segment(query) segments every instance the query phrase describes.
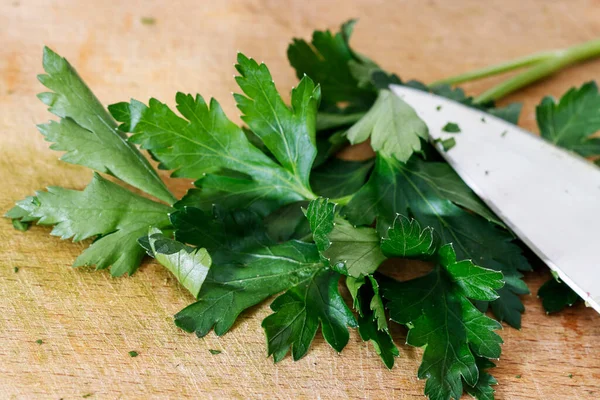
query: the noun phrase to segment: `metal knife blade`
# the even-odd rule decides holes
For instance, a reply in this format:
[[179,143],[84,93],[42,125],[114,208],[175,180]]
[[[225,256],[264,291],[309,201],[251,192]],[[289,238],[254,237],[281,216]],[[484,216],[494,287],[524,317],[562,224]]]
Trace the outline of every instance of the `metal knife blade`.
[[[438,141],[437,146],[441,154],[467,184],[499,217],[502,221],[579,295],[600,313],[600,168],[575,154],[557,147],[541,138],[499,118],[442,97],[414,89],[391,84],[390,89],[412,107],[427,125],[432,140],[454,138],[457,145],[445,152]],[[461,132],[454,134],[441,130],[449,121],[459,124]]]

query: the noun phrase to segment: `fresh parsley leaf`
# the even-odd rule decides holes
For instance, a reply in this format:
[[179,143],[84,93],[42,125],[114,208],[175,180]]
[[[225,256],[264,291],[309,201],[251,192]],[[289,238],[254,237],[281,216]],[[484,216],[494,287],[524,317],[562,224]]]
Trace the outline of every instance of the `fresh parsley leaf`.
[[446,152],[453,148],[456,144],[456,142],[455,138],[451,137],[452,138],[443,139],[445,140],[437,139],[435,140],[436,144],[438,141],[441,145],[444,152]]
[[283,167],[293,174],[294,179],[299,181],[304,187],[308,187],[310,170],[316,155],[315,134],[316,114],[321,95],[320,87],[315,85],[309,77],[303,77],[297,87],[292,90],[291,99],[292,108],[288,108],[280,97],[274,84],[270,72],[264,63],[259,65],[239,52],[236,68],[241,76],[236,77],[236,81],[246,95],[234,95],[239,109],[243,112],[242,120],[246,122],[254,133],[259,137]]
[[302,210],[308,205],[307,200],[286,205],[269,215],[263,220],[269,237],[276,242],[284,242],[292,239],[303,240],[309,237],[311,233],[308,222]]
[[340,217],[335,217],[335,205],[324,198],[320,198],[311,202],[306,211],[306,215],[313,233],[313,238],[325,262],[339,272],[357,278],[374,273],[386,258],[380,250],[380,239],[375,229],[367,227],[354,227],[346,220]]
[[331,270],[320,269],[309,279],[304,281],[293,287],[273,301],[271,308],[275,312],[263,320],[262,326],[267,336],[268,354],[273,355],[275,363],[282,360],[291,348],[293,360],[298,360],[305,355],[316,334],[319,324],[321,324],[323,337],[339,353],[345,346],[349,339],[348,326],[355,327],[356,323],[354,316],[345,303],[338,290],[339,274]]
[[536,116],[541,136],[559,146],[573,151],[585,157],[600,154],[600,138],[593,138],[592,135],[600,130],[600,96],[596,82],[589,82],[578,88],[572,88],[563,95],[557,103],[552,97],[545,97],[536,109]]
[[51,233],[64,239],[73,238],[75,242],[95,237],[95,241],[76,259],[73,267],[95,265],[97,270],[111,266],[111,275],[118,276],[135,272],[144,254],[144,250],[137,244],[137,239],[147,234],[150,227],[165,228],[170,226],[168,215],[172,208],[135,194],[128,190],[103,178],[98,174],[94,174],[92,181],[83,191],[70,190],[59,187],[49,187],[47,191],[38,191],[33,201],[31,197],[17,203],[17,207],[27,211],[29,220],[37,220],[39,225],[55,225]]
[[28,230],[30,226],[30,223],[21,221],[22,220],[18,219],[14,218],[16,219],[12,219],[12,224],[15,229],[20,231],[24,232]]
[[461,131],[461,130],[458,124],[452,122],[448,122],[442,129],[442,131],[450,133],[460,133]]
[[538,291],[537,295],[542,299],[542,305],[547,313],[552,313],[560,311],[568,306],[572,306],[578,302],[580,298],[569,286],[553,277],[543,284]]
[[[491,306],[496,317],[516,327],[520,326],[521,314],[524,309],[518,295],[528,293],[527,287],[521,279],[522,275],[520,271],[530,270],[530,265],[521,253],[521,249],[512,242],[513,236],[482,218],[460,208],[475,198],[463,195],[471,192],[467,189],[463,190],[439,183],[442,180],[435,178],[440,172],[435,165],[445,166],[440,168],[450,168],[445,164],[428,163],[414,158],[406,164],[402,164],[393,159],[378,155],[375,168],[368,182],[354,197],[344,210],[352,223],[362,225],[371,224],[376,217],[381,235],[393,222],[393,218],[397,213],[413,217],[423,226],[430,226],[440,237],[442,243],[453,243],[459,257],[463,259],[471,259],[487,268],[503,272],[507,285],[498,291],[500,298],[492,302]],[[480,309],[487,309],[487,302],[478,302]]]
[[[387,368],[391,369],[394,364],[394,358],[399,356],[399,351],[393,341],[387,325],[383,303],[379,293],[379,286],[377,281],[371,275],[367,278],[363,277],[357,279],[347,276],[346,283],[354,299],[354,306],[359,314],[358,321],[358,327],[359,333],[363,341],[369,341],[373,346],[376,352],[381,358]],[[368,280],[370,284],[365,285],[365,280]]]
[[[501,328],[500,324],[478,311],[469,299],[491,301],[497,296],[494,291],[503,285],[501,273],[478,267],[467,261],[457,261],[452,245],[444,245],[439,251],[439,263],[432,272],[422,277],[404,282],[400,282],[389,279],[380,280],[391,319],[410,328],[406,342],[413,346],[425,348],[421,365],[417,377],[428,380],[425,386],[425,394],[431,399],[441,399],[460,398],[463,391],[462,378],[470,386],[477,385],[479,374],[475,357],[498,358],[500,354],[502,339],[493,331]],[[469,263],[470,274],[463,274],[464,262]],[[477,291],[464,289],[478,287]]]
[[242,311],[261,302],[271,296],[312,279],[316,272],[323,268],[315,246],[307,243],[292,241],[283,244],[249,250],[235,254],[230,251],[222,258],[230,262],[222,264],[217,263],[220,258],[216,251],[211,252],[214,264],[209,271],[196,302],[179,312],[175,317],[175,323],[184,330],[195,333],[202,338],[214,327],[215,333],[220,336],[227,332]]
[[479,373],[479,377],[477,383],[473,386],[467,385],[469,384],[464,385],[464,389],[469,395],[478,400],[494,400],[494,394],[495,390],[491,387],[498,384],[497,380],[485,370],[495,367],[495,364],[486,358],[482,357],[476,357],[476,362]]
[[138,356],[140,354],[136,351],[129,351],[128,353],[130,357],[134,358]]
[[149,247],[146,249],[157,261],[168,269],[187,290],[195,297],[197,297],[212,263],[211,258],[205,248],[193,248],[171,239],[167,237],[157,228],[151,228],[148,234],[148,242]]
[[220,350],[213,349],[209,349],[209,352],[213,355],[217,355],[222,353],[222,351]]
[[421,151],[421,138],[425,140],[428,136],[428,128],[412,108],[399,97],[388,90],[381,90],[376,101],[368,112],[355,124],[347,132],[347,137],[352,144],[362,143],[370,137],[373,150],[389,157],[393,157],[402,162],[406,162],[413,153]]
[[333,198],[340,198],[355,193],[364,185],[371,170],[374,164],[374,160],[358,161],[350,161],[334,158],[314,170],[311,175],[311,186],[315,193],[322,197]]
[[[172,176],[202,179],[195,183],[201,190],[196,190],[184,200],[186,204],[209,203],[217,197],[223,197],[240,208],[257,201],[265,214],[274,210],[280,205],[315,197],[309,187],[309,173],[316,155],[315,134],[316,112],[320,97],[320,89],[307,76],[292,92],[292,108],[286,106],[279,95],[266,66],[249,59],[240,53],[236,67],[241,75],[236,80],[246,95],[235,95],[238,106],[244,114],[242,118],[278,161],[272,159],[252,144],[243,130],[228,119],[217,101],[212,99],[209,106],[200,95],[194,97],[179,92],[176,97],[177,109],[184,118],[177,115],[164,104],[152,98],[147,106],[135,100],[128,103],[119,103],[109,107],[115,118],[124,123],[122,129],[132,131],[131,141],[150,151],[161,163],[161,168],[175,170]],[[206,174],[221,172],[224,168],[245,174],[245,178],[219,175],[205,178]]]
[[422,229],[419,223],[415,220],[410,220],[400,214],[394,221],[391,227],[388,231],[388,237],[382,240],[381,245],[382,252],[388,257],[394,257],[409,258],[426,256],[431,256],[435,250],[433,231],[430,227]]
[[[305,354],[312,340],[319,321],[327,321],[327,326],[323,327],[324,338],[338,351],[346,345],[348,333],[346,326],[355,326],[356,322],[336,291],[340,275],[330,270],[322,263],[316,245],[293,240],[277,245],[268,236],[259,216],[246,210],[227,213],[217,211],[214,216],[197,209],[187,207],[172,214],[171,219],[180,241],[207,248],[214,263],[208,273],[198,296],[198,301],[178,313],[175,320],[177,325],[187,331],[194,331],[199,336],[205,336],[214,326],[215,334],[221,335],[228,331],[241,312],[275,294],[286,291],[273,304],[274,313],[264,324],[270,351],[276,362],[283,358],[291,346],[293,357],[297,359]],[[291,313],[298,313],[308,325],[303,328],[288,318]],[[279,329],[286,330],[282,337],[276,333]]]
[[37,342],[36,343],[39,345],[43,344],[43,340],[39,339],[35,341]]
[[334,106],[341,102],[347,103],[352,107],[359,107],[366,104],[367,109],[375,99],[376,91],[372,88],[361,86],[351,70],[350,63],[359,59],[349,46],[349,41],[355,21],[351,20],[342,25],[340,32],[333,34],[329,31],[314,31],[311,44],[301,39],[294,39],[287,52],[290,63],[294,68],[299,79],[306,74],[320,84],[323,90],[323,107],[329,107]]
[[171,205],[175,200],[150,164],[136,148],[126,140],[126,135],[118,130],[116,123],[68,62],[50,49],[44,47],[43,64],[46,74],[38,77],[41,83],[53,92],[39,93],[38,98],[49,107],[49,111],[61,118],[60,122],[53,121],[37,126],[47,141],[53,142],[51,149],[67,152],[60,159],[66,162],[86,166],[99,172],[110,174],[135,187]]

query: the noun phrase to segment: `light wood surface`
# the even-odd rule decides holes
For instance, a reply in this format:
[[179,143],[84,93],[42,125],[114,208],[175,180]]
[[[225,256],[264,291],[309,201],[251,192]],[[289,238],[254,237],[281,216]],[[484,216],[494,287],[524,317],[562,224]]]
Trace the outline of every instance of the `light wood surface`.
[[[371,1],[365,0],[317,1],[89,1],[1,0],[0,5],[0,212],[8,210],[14,201],[50,184],[82,189],[92,176],[86,168],[60,163],[33,125],[52,118],[34,95],[43,89],[34,76],[41,71],[41,54],[44,43],[68,58],[105,104],[135,98],[146,101],[151,95],[171,103],[177,90],[218,97],[231,117],[238,115],[229,91],[235,90],[233,63],[238,49],[268,64],[280,89],[286,92],[297,81],[285,57],[287,43],[295,36],[308,38],[314,28],[335,28],[347,18],[360,17],[352,45],[403,77],[429,81],[539,50],[570,45],[600,36],[600,4],[596,1]],[[370,345],[362,343],[354,331],[346,348],[339,356],[318,335],[306,358],[294,363],[288,358],[276,365],[266,357],[265,340],[259,323],[269,312],[266,304],[244,313],[231,332],[220,339],[211,333],[204,340],[178,330],[172,322],[172,315],[193,300],[160,266],[147,262],[133,278],[112,279],[107,273],[69,267],[84,246],[48,236],[49,229],[35,227],[25,234],[14,230],[7,219],[0,222],[0,398],[107,398],[422,398],[423,383],[415,378],[421,351],[404,346],[392,372],[385,369]],[[581,305],[557,315],[546,316],[534,294],[523,298],[527,308],[521,332],[506,326],[501,333],[506,343],[494,374],[498,379],[497,399],[600,399],[600,316]],[[569,69],[508,99],[525,102],[521,125],[535,131],[533,106],[545,94],[559,95],[569,87],[600,76],[600,60]],[[544,267],[526,277],[533,294],[549,275]],[[180,196],[191,185],[188,181],[168,179],[169,186]],[[491,80],[467,86],[475,94],[495,81]],[[143,16],[157,19],[154,25],[141,24]],[[404,331],[395,330],[397,343],[404,343]],[[127,355],[130,349],[140,352],[136,359]],[[222,354],[212,356],[208,349],[222,350]]]

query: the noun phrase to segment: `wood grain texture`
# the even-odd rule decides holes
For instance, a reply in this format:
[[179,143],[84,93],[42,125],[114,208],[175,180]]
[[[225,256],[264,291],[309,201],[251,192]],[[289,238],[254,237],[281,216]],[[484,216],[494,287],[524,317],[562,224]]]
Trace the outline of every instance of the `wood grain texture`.
[[[34,76],[41,71],[41,50],[45,43],[69,59],[105,105],[133,97],[143,100],[153,96],[172,103],[177,90],[218,97],[231,117],[238,115],[229,92],[235,89],[233,64],[238,49],[268,64],[280,89],[289,88],[297,82],[284,54],[288,43],[293,36],[308,37],[314,28],[335,27],[347,18],[361,17],[353,42],[357,49],[404,77],[429,81],[551,47],[562,47],[600,36],[600,4],[596,1],[380,1],[358,0],[322,1],[129,1],[105,0],[101,2],[28,0],[1,0],[0,9],[0,211],[5,212],[17,200],[50,184],[82,189],[92,176],[87,169],[60,163],[33,126],[51,118],[34,95],[43,89]],[[415,379],[421,351],[403,346],[394,370],[386,371],[371,346],[362,343],[354,331],[345,351],[338,356],[318,335],[306,358],[294,363],[288,358],[276,366],[266,357],[265,340],[259,321],[270,312],[265,304],[243,314],[230,333],[220,338],[210,333],[204,340],[178,330],[172,322],[172,315],[193,300],[159,265],[148,263],[132,278],[113,279],[106,273],[68,267],[84,246],[48,236],[49,229],[35,227],[26,233],[16,232],[4,218],[0,223],[0,398],[95,398],[402,398],[422,398],[423,382]],[[546,316],[534,295],[523,297],[527,308],[521,331],[506,327],[501,333],[506,343],[494,374],[500,382],[496,396],[500,399],[600,399],[600,316],[581,305],[557,315]],[[544,94],[559,95],[569,87],[600,76],[600,60],[569,69],[508,99],[525,102],[522,126],[535,131],[533,107]],[[525,278],[534,293],[549,275],[545,267]],[[191,185],[187,181],[168,179],[169,186],[180,196]],[[494,83],[494,79],[467,86],[474,94]],[[157,19],[154,25],[141,24],[143,16]],[[402,330],[394,332],[398,343],[405,342]],[[135,359],[127,354],[131,349],[140,353]],[[208,349],[223,350],[214,356]]]

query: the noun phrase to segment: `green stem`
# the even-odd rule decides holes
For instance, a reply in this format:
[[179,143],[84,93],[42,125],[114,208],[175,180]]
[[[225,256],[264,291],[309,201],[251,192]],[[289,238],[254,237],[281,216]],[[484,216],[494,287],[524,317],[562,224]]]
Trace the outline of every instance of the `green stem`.
[[521,88],[546,77],[572,64],[600,56],[600,38],[565,49],[541,52],[514,60],[445,79],[435,82],[431,85],[462,83],[496,75],[521,68],[530,67],[529,69],[511,78],[488,90],[474,99],[477,104],[497,100]]
[[333,203],[335,203],[341,206],[345,206],[346,205],[350,202],[354,195],[355,194],[351,194],[346,196],[329,200]]
[[431,84],[433,86],[444,84],[448,84],[453,85],[476,80],[496,75],[532,65],[555,57],[559,51],[547,51],[545,52],[541,52],[530,55],[506,62],[461,74],[453,77],[442,79]]
[[568,66],[600,55],[600,39],[596,39],[564,50],[556,53],[554,57],[538,64],[526,71],[488,90],[479,96],[475,98],[475,102],[482,103],[501,98],[521,88],[550,75]]

